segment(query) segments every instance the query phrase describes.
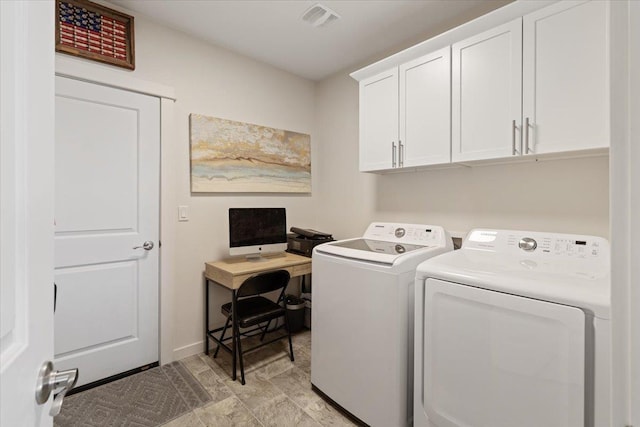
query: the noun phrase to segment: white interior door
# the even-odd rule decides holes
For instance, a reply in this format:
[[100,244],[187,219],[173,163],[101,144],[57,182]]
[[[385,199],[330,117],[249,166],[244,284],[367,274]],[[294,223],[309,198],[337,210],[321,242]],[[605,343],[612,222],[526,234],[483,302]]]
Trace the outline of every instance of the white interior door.
[[54,62],[53,30],[54,2],[32,2],[0,1],[0,264],[0,425],[4,427],[17,426],[52,426],[49,405],[37,406],[35,398],[37,377],[42,363],[53,359],[53,202]]
[[426,282],[424,313],[424,406],[430,421],[437,427],[585,427],[585,315],[580,309],[428,278]]
[[[55,314],[55,350],[56,366],[61,369],[76,367],[80,370],[78,386],[158,361],[158,280],[160,107],[159,98],[61,77],[56,77],[56,147],[55,156],[56,178],[55,205],[55,279],[58,287],[57,310]],[[148,249],[142,248],[146,241]]]

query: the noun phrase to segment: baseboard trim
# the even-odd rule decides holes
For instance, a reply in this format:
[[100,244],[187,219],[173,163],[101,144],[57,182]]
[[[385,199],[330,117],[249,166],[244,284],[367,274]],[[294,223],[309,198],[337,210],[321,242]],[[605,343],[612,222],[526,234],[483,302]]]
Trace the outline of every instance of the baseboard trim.
[[176,361],[180,360],[193,355],[199,354],[204,352],[204,341],[200,341],[181,347],[177,348],[173,350],[173,360]]

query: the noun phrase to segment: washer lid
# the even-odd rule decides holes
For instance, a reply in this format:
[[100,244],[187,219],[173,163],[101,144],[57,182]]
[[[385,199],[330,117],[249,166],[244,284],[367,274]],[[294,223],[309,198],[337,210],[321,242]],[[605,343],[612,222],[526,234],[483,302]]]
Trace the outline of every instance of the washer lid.
[[340,241],[333,244],[334,246],[341,247],[363,251],[395,255],[400,255],[411,251],[429,247],[429,246],[406,244],[374,240],[366,239],[354,239],[352,240]]
[[[576,307],[580,308],[600,318],[610,318],[610,281],[609,246],[606,240],[598,237],[497,230],[473,230],[465,240],[461,249],[423,262],[417,268],[416,279],[437,278],[443,280]],[[537,249],[523,249],[519,246],[530,247],[526,235],[537,242]],[[478,239],[490,240],[491,235],[495,237],[491,242],[484,241],[479,244]],[[591,249],[582,252],[582,247],[597,248],[595,252]],[[493,241],[492,247],[486,246]]]
[[411,244],[405,244],[393,242],[357,238],[352,239],[326,243],[326,244],[318,246],[318,252],[341,256],[350,258],[387,264],[393,264],[398,258],[406,253],[422,249],[427,249],[431,247]]
[[[423,259],[453,249],[453,244],[449,235],[442,227],[429,225],[396,223],[380,223],[374,222],[369,225],[363,237],[326,243],[315,247],[313,251],[362,261],[392,265],[403,257],[413,259],[413,255],[423,254]],[[428,251],[429,255],[423,253]]]

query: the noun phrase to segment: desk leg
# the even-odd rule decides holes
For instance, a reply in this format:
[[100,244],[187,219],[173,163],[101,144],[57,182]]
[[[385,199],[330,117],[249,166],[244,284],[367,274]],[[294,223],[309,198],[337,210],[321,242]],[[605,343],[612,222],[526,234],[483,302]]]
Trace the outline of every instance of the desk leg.
[[236,370],[237,348],[237,341],[239,332],[238,327],[236,320],[237,319],[236,306],[237,300],[236,291],[235,288],[232,292],[232,332],[233,330],[232,339],[232,380],[236,381]]
[[210,282],[209,284],[209,279],[205,278],[205,321],[204,350],[205,354],[209,356],[209,338],[208,334],[209,328],[209,288]]

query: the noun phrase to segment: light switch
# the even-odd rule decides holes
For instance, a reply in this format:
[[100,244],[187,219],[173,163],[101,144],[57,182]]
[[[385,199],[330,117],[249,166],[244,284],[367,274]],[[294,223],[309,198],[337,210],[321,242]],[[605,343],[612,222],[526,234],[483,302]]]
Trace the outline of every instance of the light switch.
[[188,206],[184,205],[180,205],[182,206],[178,206],[178,220],[181,221],[189,221],[188,208]]

